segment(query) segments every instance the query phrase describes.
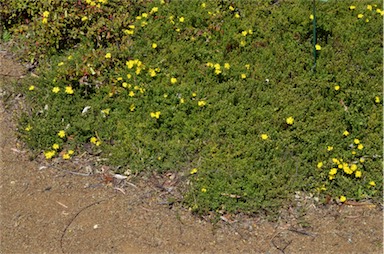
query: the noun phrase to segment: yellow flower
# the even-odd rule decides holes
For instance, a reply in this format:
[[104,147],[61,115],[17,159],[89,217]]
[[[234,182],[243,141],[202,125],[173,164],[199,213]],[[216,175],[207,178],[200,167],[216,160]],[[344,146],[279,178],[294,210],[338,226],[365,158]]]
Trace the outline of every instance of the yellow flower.
[[142,15],[140,15],[144,18],[147,18],[148,16],[148,14],[146,13],[142,13]]
[[369,184],[369,185],[373,187],[376,186],[375,182],[374,181],[370,181]]
[[106,60],[107,59],[111,58],[111,53],[107,53],[105,56]]
[[110,114],[110,108],[105,109],[101,110],[102,114],[105,116]]
[[336,158],[332,158],[332,162],[335,164],[339,164],[341,162]]
[[128,35],[133,35],[134,34],[134,30],[130,30],[124,29],[123,32]]
[[128,69],[132,69],[134,65],[134,61],[132,60],[128,60],[130,61],[126,61],[126,66],[127,64]]
[[357,165],[356,164],[352,164],[350,167],[350,168],[353,172],[357,170]]
[[208,191],[207,190],[206,188],[202,188],[201,191],[202,192],[204,193]]
[[266,140],[270,137],[266,134],[261,134],[261,138],[264,140]]
[[310,20],[313,20],[314,18],[314,16],[312,14],[309,16]]
[[66,86],[65,88],[65,92],[68,94],[73,94],[74,92],[71,86]]
[[201,6],[202,8],[206,8],[206,4],[204,3],[202,3]]
[[241,76],[242,79],[245,79],[247,77],[246,74],[242,73]]
[[337,173],[337,168],[333,168],[329,171],[329,175],[336,175]]
[[348,136],[350,134],[346,129],[343,133],[344,136]]
[[157,48],[157,44],[156,43],[152,43],[152,48],[155,49]]
[[197,173],[198,172],[197,168],[193,168],[190,172],[191,175]]
[[355,144],[359,144],[360,143],[359,139],[355,138],[354,141]]
[[72,150],[68,150],[68,154],[71,155],[75,154],[74,153],[74,151]]
[[64,62],[60,62],[60,64],[59,62],[57,66],[59,66],[59,67],[64,65]]
[[58,150],[59,149],[59,145],[56,143],[52,145],[52,147],[54,150]]
[[30,132],[28,131],[32,130],[32,128],[30,124],[29,123],[25,129],[25,131]]
[[52,90],[53,93],[58,93],[60,90],[60,88],[58,87],[54,87]]
[[150,14],[152,14],[156,12],[158,12],[158,7],[153,7],[150,12]]
[[87,18],[89,17],[85,16],[81,18],[81,22],[82,20],[83,22],[89,19]]
[[185,102],[184,98],[181,98],[180,100],[180,104],[186,103]]
[[316,44],[315,47],[316,50],[319,51],[321,50],[321,46],[318,44]]
[[62,158],[66,160],[69,159],[70,159],[70,155],[68,153],[64,153],[62,156]]
[[240,16],[237,12],[235,15],[235,18],[240,18]]
[[375,98],[375,103],[380,103],[380,98],[381,97],[377,96]]
[[66,134],[64,130],[60,130],[57,135],[61,138],[63,138],[67,135]]
[[337,85],[333,88],[337,91],[340,90],[340,86],[338,85]]
[[317,167],[318,169],[319,167],[319,169],[323,167],[323,162],[318,162]]
[[357,147],[357,149],[361,150],[365,147],[361,144],[359,144]]
[[364,163],[365,162],[365,158],[363,157],[362,156],[359,160],[360,163]]
[[30,91],[33,91],[35,88],[35,86],[31,85],[29,88]]
[[340,199],[339,197],[340,202],[344,203],[347,199],[345,196],[340,196]]
[[364,15],[363,14],[359,14],[356,16],[360,19],[364,17]]
[[171,81],[171,84],[173,84],[177,83],[177,79],[174,77],[172,77],[170,81]]
[[225,69],[230,69],[230,64],[229,63],[225,63],[224,66]]
[[53,156],[54,158],[54,156],[56,152],[54,151],[46,151],[45,150],[44,155],[46,159],[51,159]]
[[49,11],[44,11],[43,13],[43,17],[46,18],[48,18],[50,13]]
[[233,6],[229,6],[229,10],[232,11],[236,10],[235,9]]
[[335,175],[329,175],[329,180],[334,180],[335,179]]
[[360,171],[356,171],[355,174],[356,179],[357,178],[361,178],[362,174],[362,172]]
[[151,112],[150,115],[153,119],[154,118],[159,119],[161,112],[159,111],[155,112]]
[[43,18],[42,21],[43,24],[47,24],[48,23],[48,19],[47,18]]
[[135,95],[136,94],[132,91],[130,91],[128,95],[131,97],[134,97]]
[[202,100],[200,101],[198,101],[198,106],[203,107],[206,105],[206,102]]
[[351,10],[357,9],[356,8],[356,6],[351,5],[349,8]]
[[197,95],[194,91],[192,94],[192,97],[196,97]]
[[250,68],[250,64],[246,64],[244,65],[247,70],[251,69]]
[[90,140],[91,143],[96,144],[98,140],[97,139],[96,137],[91,137]]
[[333,146],[327,146],[327,151],[332,151],[333,150]]
[[179,22],[183,23],[185,19],[183,18],[185,17],[180,17],[179,20]]
[[242,35],[245,36],[247,35],[247,31],[242,31]]
[[293,125],[294,121],[294,118],[291,116],[286,119],[286,123],[289,125]]
[[351,154],[354,155],[356,154],[356,151],[352,150],[354,151],[351,151]]
[[243,40],[242,41],[241,39],[240,44],[243,48],[246,44],[247,43]]
[[157,75],[155,70],[151,68],[148,70],[148,72],[151,77],[155,77]]
[[373,11],[372,10],[372,5],[367,5],[367,10]]
[[352,174],[353,172],[353,171],[349,166],[347,163],[343,163],[343,167],[342,165],[343,171],[347,174]]
[[135,105],[133,104],[131,104],[129,108],[132,113],[135,109]]

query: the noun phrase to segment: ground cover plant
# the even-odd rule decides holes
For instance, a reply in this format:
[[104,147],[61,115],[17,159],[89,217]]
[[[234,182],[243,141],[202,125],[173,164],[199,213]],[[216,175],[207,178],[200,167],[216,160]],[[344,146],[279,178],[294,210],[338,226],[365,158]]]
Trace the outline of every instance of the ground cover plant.
[[[213,211],[256,213],[265,212],[272,214],[290,201],[296,191],[312,192],[321,202],[371,199],[381,203],[382,189],[382,49],[383,11],[378,1],[318,1],[314,17],[311,1],[162,1],[73,0],[29,1],[12,0],[1,5],[3,36],[11,39],[18,54],[33,66],[37,66],[34,77],[26,80],[20,89],[31,107],[20,120],[20,135],[36,155],[42,154],[48,160],[68,160],[82,153],[85,145],[89,145],[120,173],[177,171],[186,175],[190,185],[183,202],[194,211],[201,213]],[[313,68],[313,21],[317,17],[316,68]]]

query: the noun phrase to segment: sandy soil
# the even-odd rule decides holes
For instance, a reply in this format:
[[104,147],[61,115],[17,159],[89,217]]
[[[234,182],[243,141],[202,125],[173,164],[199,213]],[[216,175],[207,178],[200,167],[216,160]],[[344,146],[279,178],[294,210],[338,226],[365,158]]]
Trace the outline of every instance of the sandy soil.
[[1,206],[0,227],[0,253],[270,253],[383,253],[383,214],[382,207],[369,204],[314,206],[312,199],[300,196],[293,208],[282,212],[278,222],[268,222],[265,218],[255,217],[251,218],[240,215],[223,215],[219,222],[214,224],[203,218],[196,217],[178,203],[170,205],[168,199],[179,199],[181,194],[174,182],[179,176],[172,174],[139,176],[124,182],[113,181],[107,176],[108,168],[95,158],[85,156],[66,163],[57,160],[48,165],[44,160],[36,159],[31,160],[28,152],[17,138],[15,132],[14,116],[23,109],[22,96],[12,93],[12,86],[21,84],[12,82],[19,80],[25,75],[30,75],[23,66],[14,61],[12,56],[0,46],[0,95],[1,99],[0,116],[0,197]]

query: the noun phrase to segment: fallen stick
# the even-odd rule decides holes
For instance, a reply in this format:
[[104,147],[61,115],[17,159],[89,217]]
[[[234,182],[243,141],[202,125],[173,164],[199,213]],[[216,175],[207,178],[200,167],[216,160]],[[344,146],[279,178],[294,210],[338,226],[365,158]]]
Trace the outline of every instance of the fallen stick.
[[83,208],[74,215],[63,231],[63,232],[60,239],[60,246],[62,253],[65,253],[63,247],[63,240],[66,233],[69,227],[80,213],[90,207],[101,203],[102,202],[109,200],[110,199],[106,199],[102,200],[92,203],[89,205]]

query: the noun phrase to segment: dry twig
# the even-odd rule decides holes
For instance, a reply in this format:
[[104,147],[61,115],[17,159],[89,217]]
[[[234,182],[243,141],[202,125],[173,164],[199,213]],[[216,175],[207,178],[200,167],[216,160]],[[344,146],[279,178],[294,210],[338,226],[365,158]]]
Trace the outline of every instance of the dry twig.
[[92,203],[87,206],[83,208],[74,215],[63,231],[60,240],[60,247],[62,251],[62,253],[65,253],[63,247],[63,240],[66,233],[68,229],[73,222],[79,214],[85,210],[90,207],[101,203],[102,202],[109,200],[110,199],[106,199],[102,200]]

